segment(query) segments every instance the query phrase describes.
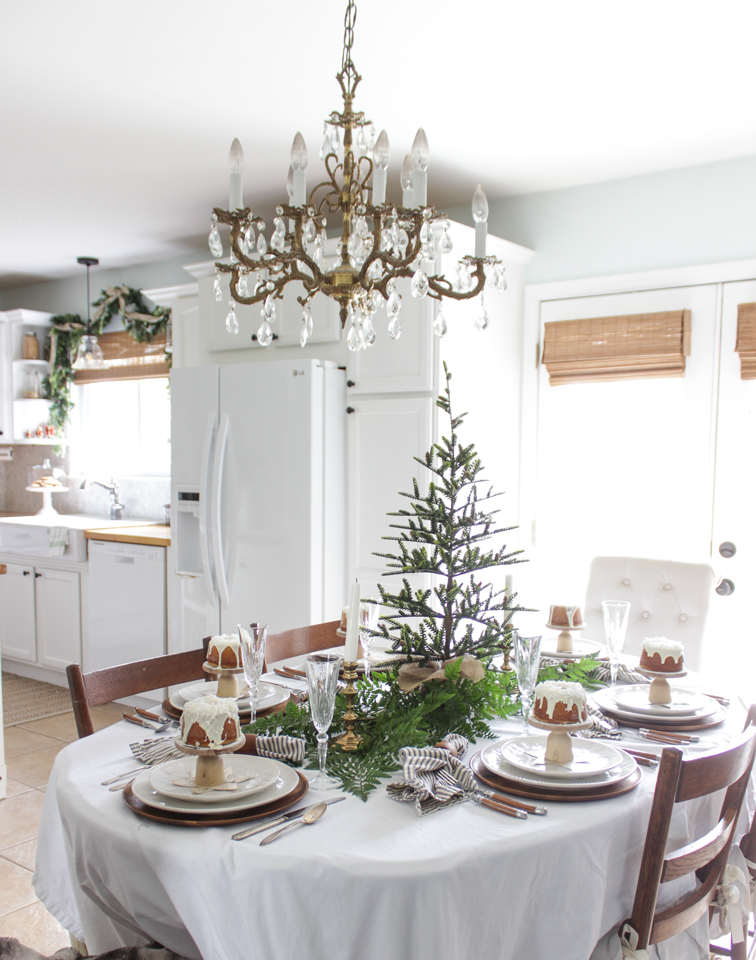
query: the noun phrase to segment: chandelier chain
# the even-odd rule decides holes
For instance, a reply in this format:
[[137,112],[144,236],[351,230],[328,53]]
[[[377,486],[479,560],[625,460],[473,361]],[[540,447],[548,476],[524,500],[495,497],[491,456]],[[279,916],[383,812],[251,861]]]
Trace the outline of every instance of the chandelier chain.
[[348,0],[345,16],[344,25],[344,34],[342,64],[342,72],[348,80],[348,87],[352,88],[357,77],[357,72],[352,59],[351,53],[354,40],[354,28],[357,14],[356,3],[352,0]]

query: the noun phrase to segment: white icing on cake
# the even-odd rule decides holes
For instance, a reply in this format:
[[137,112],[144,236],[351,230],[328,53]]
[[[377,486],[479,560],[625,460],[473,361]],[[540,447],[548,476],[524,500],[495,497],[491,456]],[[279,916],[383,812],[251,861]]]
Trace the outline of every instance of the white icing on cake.
[[546,713],[548,717],[553,717],[557,703],[564,703],[567,711],[571,711],[573,706],[577,706],[578,712],[578,722],[582,720],[586,699],[586,694],[581,684],[575,682],[559,681],[544,681],[536,685],[534,696],[534,701],[546,701]]
[[551,605],[549,619],[549,623],[554,623],[553,617],[554,615],[554,611],[558,609],[564,608],[569,627],[574,627],[575,625],[574,620],[575,616],[580,610],[580,605]]
[[225,650],[230,648],[234,653],[237,664],[241,664],[241,645],[238,636],[224,634],[219,636],[212,637],[208,649],[208,656],[213,649],[217,650],[218,654],[218,664],[222,664],[222,657]]
[[237,702],[229,698],[220,698],[214,695],[208,695],[187,701],[184,706],[181,721],[181,736],[182,742],[187,742],[187,736],[196,721],[207,734],[210,747],[219,747],[223,745],[223,732],[226,722],[231,717],[235,722],[237,740],[240,734]]
[[667,658],[671,658],[674,662],[678,662],[682,660],[684,649],[683,644],[677,641],[662,637],[655,638],[645,638],[643,642],[643,650],[651,657],[657,652],[663,664]]

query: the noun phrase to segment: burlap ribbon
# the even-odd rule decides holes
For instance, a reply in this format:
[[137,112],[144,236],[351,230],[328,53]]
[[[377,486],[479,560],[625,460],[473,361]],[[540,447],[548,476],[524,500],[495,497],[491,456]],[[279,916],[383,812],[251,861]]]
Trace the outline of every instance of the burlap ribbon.
[[[453,658],[442,663],[435,661],[423,666],[412,664],[405,664],[398,669],[398,682],[400,689],[404,692],[410,692],[427,681],[442,681],[447,679],[445,669],[447,665],[461,658]],[[479,682],[485,675],[485,670],[482,664],[475,658],[466,653],[461,659],[460,678],[468,679],[475,683]]]
[[82,322],[75,323],[67,322],[68,323],[58,325],[52,324],[50,335],[50,349],[48,365],[51,375],[54,369],[57,352],[57,341],[58,331],[63,331],[68,332],[76,330],[86,330],[86,325]]
[[117,301],[119,306],[119,313],[123,316],[132,321],[136,320],[152,324],[158,323],[162,322],[165,318],[161,316],[157,317],[136,311],[127,311],[126,306],[130,295],[128,286],[120,287],[108,287],[104,292],[107,298],[96,308],[94,319],[98,321],[110,306]]

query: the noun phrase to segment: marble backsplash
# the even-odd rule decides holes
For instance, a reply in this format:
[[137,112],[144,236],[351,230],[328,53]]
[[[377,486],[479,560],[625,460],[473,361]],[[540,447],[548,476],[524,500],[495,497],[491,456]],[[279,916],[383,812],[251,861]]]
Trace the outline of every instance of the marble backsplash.
[[[49,457],[52,467],[60,467],[69,475],[69,453],[63,457],[55,456],[50,446],[16,445],[12,461],[0,461],[0,510],[26,515],[35,514],[42,505],[41,494],[25,490],[29,480],[30,468]],[[116,476],[115,480],[119,487],[119,499],[124,506],[122,519],[140,519],[165,520],[165,504],[170,503],[170,478],[129,478]],[[109,491],[97,486],[79,489],[85,477],[69,477],[69,491],[53,495],[53,506],[60,514],[87,514],[109,518]],[[93,476],[86,479],[109,482],[110,476]]]

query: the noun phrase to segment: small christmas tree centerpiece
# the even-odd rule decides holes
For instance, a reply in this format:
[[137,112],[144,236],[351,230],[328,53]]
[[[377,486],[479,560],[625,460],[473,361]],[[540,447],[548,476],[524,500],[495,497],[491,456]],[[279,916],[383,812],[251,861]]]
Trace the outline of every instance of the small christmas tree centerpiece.
[[[483,467],[473,444],[462,446],[457,435],[466,415],[453,415],[450,390],[451,374],[444,364],[446,386],[436,405],[449,417],[450,431],[421,458],[414,458],[432,474],[426,495],[415,478],[412,493],[401,493],[410,501],[409,507],[388,515],[400,519],[390,526],[399,533],[383,538],[397,542],[397,553],[376,553],[387,561],[388,571],[384,576],[403,575],[403,588],[396,595],[379,585],[382,604],[391,611],[382,617],[378,633],[399,653],[424,672],[430,663],[446,664],[461,657],[470,679],[482,675],[482,666],[471,665],[473,661],[487,663],[496,655],[508,651],[511,645],[511,618],[520,609],[505,591],[483,581],[483,571],[519,563],[520,550],[488,547],[487,542],[517,528],[497,526],[491,502],[498,496],[482,477]],[[437,581],[431,589],[412,589],[407,576],[428,573]]]

